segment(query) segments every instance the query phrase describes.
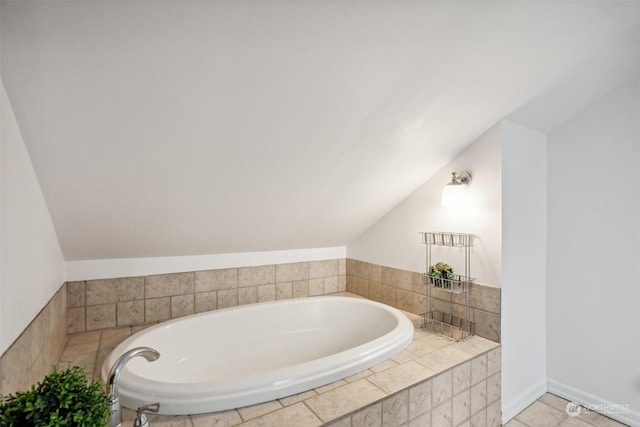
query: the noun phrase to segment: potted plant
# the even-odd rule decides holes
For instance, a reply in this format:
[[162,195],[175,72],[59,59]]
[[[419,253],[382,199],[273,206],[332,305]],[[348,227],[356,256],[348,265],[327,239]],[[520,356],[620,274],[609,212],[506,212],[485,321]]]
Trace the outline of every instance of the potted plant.
[[431,280],[435,287],[444,288],[449,288],[451,283],[447,281],[453,278],[453,270],[447,263],[439,262],[434,265],[429,267],[428,274]]
[[31,426],[68,426],[89,427],[106,426],[109,412],[108,398],[102,383],[98,381],[87,384],[85,369],[81,367],[75,366],[60,372],[55,366],[52,372],[44,378],[42,382],[32,386],[30,390],[25,392],[18,392],[14,395],[2,396],[0,402],[0,426],[14,427]]

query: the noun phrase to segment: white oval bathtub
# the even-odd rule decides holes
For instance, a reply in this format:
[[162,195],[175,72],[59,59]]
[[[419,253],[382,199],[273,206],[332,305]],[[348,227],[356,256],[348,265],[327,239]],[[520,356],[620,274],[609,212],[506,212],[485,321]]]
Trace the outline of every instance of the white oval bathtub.
[[413,341],[413,326],[407,317],[392,307],[365,299],[334,296],[322,296],[248,305],[193,315],[156,325],[131,336],[114,349],[102,367],[102,378],[106,380],[109,369],[120,355],[133,348],[143,346],[155,348],[161,355],[157,361],[149,362],[141,358],[134,358],[125,367],[120,375],[119,391],[122,405],[131,408],[160,401],[160,413],[171,415],[213,412],[255,404],[302,392],[354,374],[378,363],[401,351]]

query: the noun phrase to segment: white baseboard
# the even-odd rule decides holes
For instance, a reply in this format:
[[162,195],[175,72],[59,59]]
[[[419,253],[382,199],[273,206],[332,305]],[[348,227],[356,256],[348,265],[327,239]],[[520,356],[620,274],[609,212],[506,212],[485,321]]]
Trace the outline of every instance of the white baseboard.
[[549,392],[593,410],[599,412],[608,417],[633,427],[640,427],[640,412],[630,409],[626,412],[614,411],[598,411],[598,408],[614,408],[618,405],[631,403],[629,402],[611,402],[607,400],[551,379],[547,380],[547,388]]
[[514,398],[512,399],[508,399],[504,396],[502,396],[502,423],[505,424],[523,410],[547,392],[547,383],[546,379],[543,379],[528,388]]

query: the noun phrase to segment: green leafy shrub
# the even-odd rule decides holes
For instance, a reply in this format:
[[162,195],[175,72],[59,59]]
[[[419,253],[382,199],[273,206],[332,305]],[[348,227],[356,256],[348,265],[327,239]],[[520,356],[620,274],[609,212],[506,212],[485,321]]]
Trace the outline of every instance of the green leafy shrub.
[[439,262],[434,265],[429,267],[428,274],[431,280],[435,287],[448,288],[450,287],[450,282],[447,281],[447,279],[454,279],[453,270],[447,263]]
[[30,391],[24,392],[18,392],[14,395],[3,396],[0,403],[0,427],[54,426],[103,427],[107,425],[106,421],[109,411],[108,398],[101,382],[97,381],[88,385],[84,368],[75,366],[60,372],[55,366],[52,372],[44,378],[42,382],[32,386]]

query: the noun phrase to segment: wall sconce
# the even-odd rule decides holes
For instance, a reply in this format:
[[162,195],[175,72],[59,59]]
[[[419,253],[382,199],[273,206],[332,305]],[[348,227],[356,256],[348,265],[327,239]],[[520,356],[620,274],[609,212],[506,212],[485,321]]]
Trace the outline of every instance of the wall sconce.
[[441,199],[441,206],[460,206],[466,204],[466,189],[470,184],[472,179],[471,174],[467,171],[461,171],[459,172],[452,172],[451,180],[447,183],[443,189]]

